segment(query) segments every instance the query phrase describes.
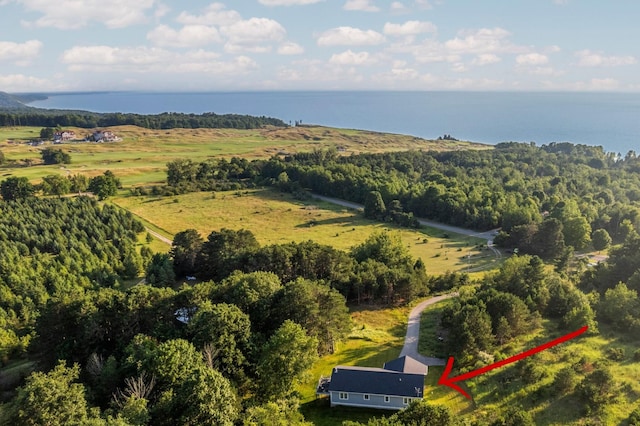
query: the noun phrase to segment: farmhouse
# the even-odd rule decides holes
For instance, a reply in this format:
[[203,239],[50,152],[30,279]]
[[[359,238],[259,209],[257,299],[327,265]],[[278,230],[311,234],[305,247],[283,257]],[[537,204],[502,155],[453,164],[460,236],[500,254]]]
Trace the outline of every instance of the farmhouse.
[[404,408],[414,400],[420,400],[423,396],[425,377],[428,371],[427,366],[408,356],[404,356],[383,364],[383,368],[374,368],[350,366],[335,366],[330,377],[324,377],[319,380],[317,391],[317,396],[328,396],[332,407],[338,405],[397,410]]
[[75,139],[75,132],[71,131],[60,131],[54,133],[54,137],[53,138],[54,142],[68,141],[74,139]]
[[109,142],[118,141],[119,139],[112,131],[108,131],[96,130],[89,138],[89,139],[94,141],[95,142]]

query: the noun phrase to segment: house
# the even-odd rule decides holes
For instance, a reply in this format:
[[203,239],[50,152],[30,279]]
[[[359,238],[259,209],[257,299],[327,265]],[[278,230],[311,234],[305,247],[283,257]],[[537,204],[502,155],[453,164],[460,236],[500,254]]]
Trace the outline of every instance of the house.
[[99,130],[94,132],[93,133],[90,137],[90,139],[96,142],[110,142],[117,141],[120,139],[111,131],[103,131]]
[[74,139],[75,139],[75,132],[71,131],[60,131],[54,133],[54,137],[53,138],[54,142],[68,141]]
[[383,368],[374,368],[351,366],[337,366],[333,368],[331,377],[324,377],[319,380],[317,391],[317,396],[328,396],[332,407],[339,405],[383,409],[398,410],[404,408],[414,400],[421,400],[423,396],[425,376],[428,372],[428,367],[420,362],[408,356],[404,356],[383,364]]

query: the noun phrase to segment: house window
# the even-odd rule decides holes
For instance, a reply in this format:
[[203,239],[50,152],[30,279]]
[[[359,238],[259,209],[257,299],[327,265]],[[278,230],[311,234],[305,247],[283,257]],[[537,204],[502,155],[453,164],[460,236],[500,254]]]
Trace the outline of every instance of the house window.
[[403,398],[403,403],[404,405],[408,405],[412,402],[412,398],[406,397]]
[[389,403],[390,401],[390,397],[388,396],[384,396],[384,401],[385,403]]
[[363,397],[363,399],[367,401],[370,400],[370,395],[368,394],[364,394]]
[[340,392],[339,395],[339,399],[342,400],[348,400],[348,393],[344,392]]

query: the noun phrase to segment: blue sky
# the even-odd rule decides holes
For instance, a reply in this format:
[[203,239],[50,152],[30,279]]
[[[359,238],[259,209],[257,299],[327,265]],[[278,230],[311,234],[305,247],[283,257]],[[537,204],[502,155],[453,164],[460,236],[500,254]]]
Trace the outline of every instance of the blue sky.
[[489,90],[510,91],[640,91],[640,24],[640,2],[636,0],[423,0],[241,0],[216,2],[196,0],[0,0],[0,91],[14,92],[29,91],[149,90],[170,91],[287,90]]

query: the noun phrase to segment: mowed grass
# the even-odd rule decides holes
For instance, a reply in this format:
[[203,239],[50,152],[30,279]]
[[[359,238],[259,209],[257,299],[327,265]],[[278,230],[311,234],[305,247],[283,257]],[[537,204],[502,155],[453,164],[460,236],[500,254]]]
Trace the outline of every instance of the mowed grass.
[[[430,141],[409,136],[354,130],[346,130],[315,126],[311,127],[269,128],[248,130],[226,129],[183,129],[153,130],[132,126],[108,127],[123,141],[101,144],[78,142],[68,142],[54,146],[71,154],[72,163],[63,168],[41,165],[40,150],[51,145],[47,143],[36,148],[25,143],[38,138],[41,127],[0,127],[0,149],[11,163],[0,167],[0,174],[6,175],[25,176],[34,182],[51,173],[70,174],[81,173],[92,177],[111,169],[126,186],[166,182],[166,163],[183,157],[200,162],[209,158],[238,156],[250,159],[321,149],[334,148],[344,155],[366,152],[382,152],[415,149],[430,150],[489,149],[490,146],[456,141]],[[74,131],[79,139],[91,133],[91,129],[65,128]]]
[[429,228],[416,230],[397,227],[368,220],[358,211],[317,200],[299,201],[286,194],[269,189],[209,193],[201,192],[168,197],[140,196],[124,196],[112,199],[114,203],[128,210],[170,236],[189,228],[196,229],[204,239],[212,232],[225,228],[237,230],[246,229],[252,231],[261,245],[278,244],[311,240],[346,251],[363,242],[373,233],[387,230],[399,233],[402,240],[413,257],[423,259],[429,274],[437,274],[449,271],[461,271],[471,268],[493,268],[501,262],[489,251],[478,247],[484,240],[452,234],[444,239],[442,231]]

